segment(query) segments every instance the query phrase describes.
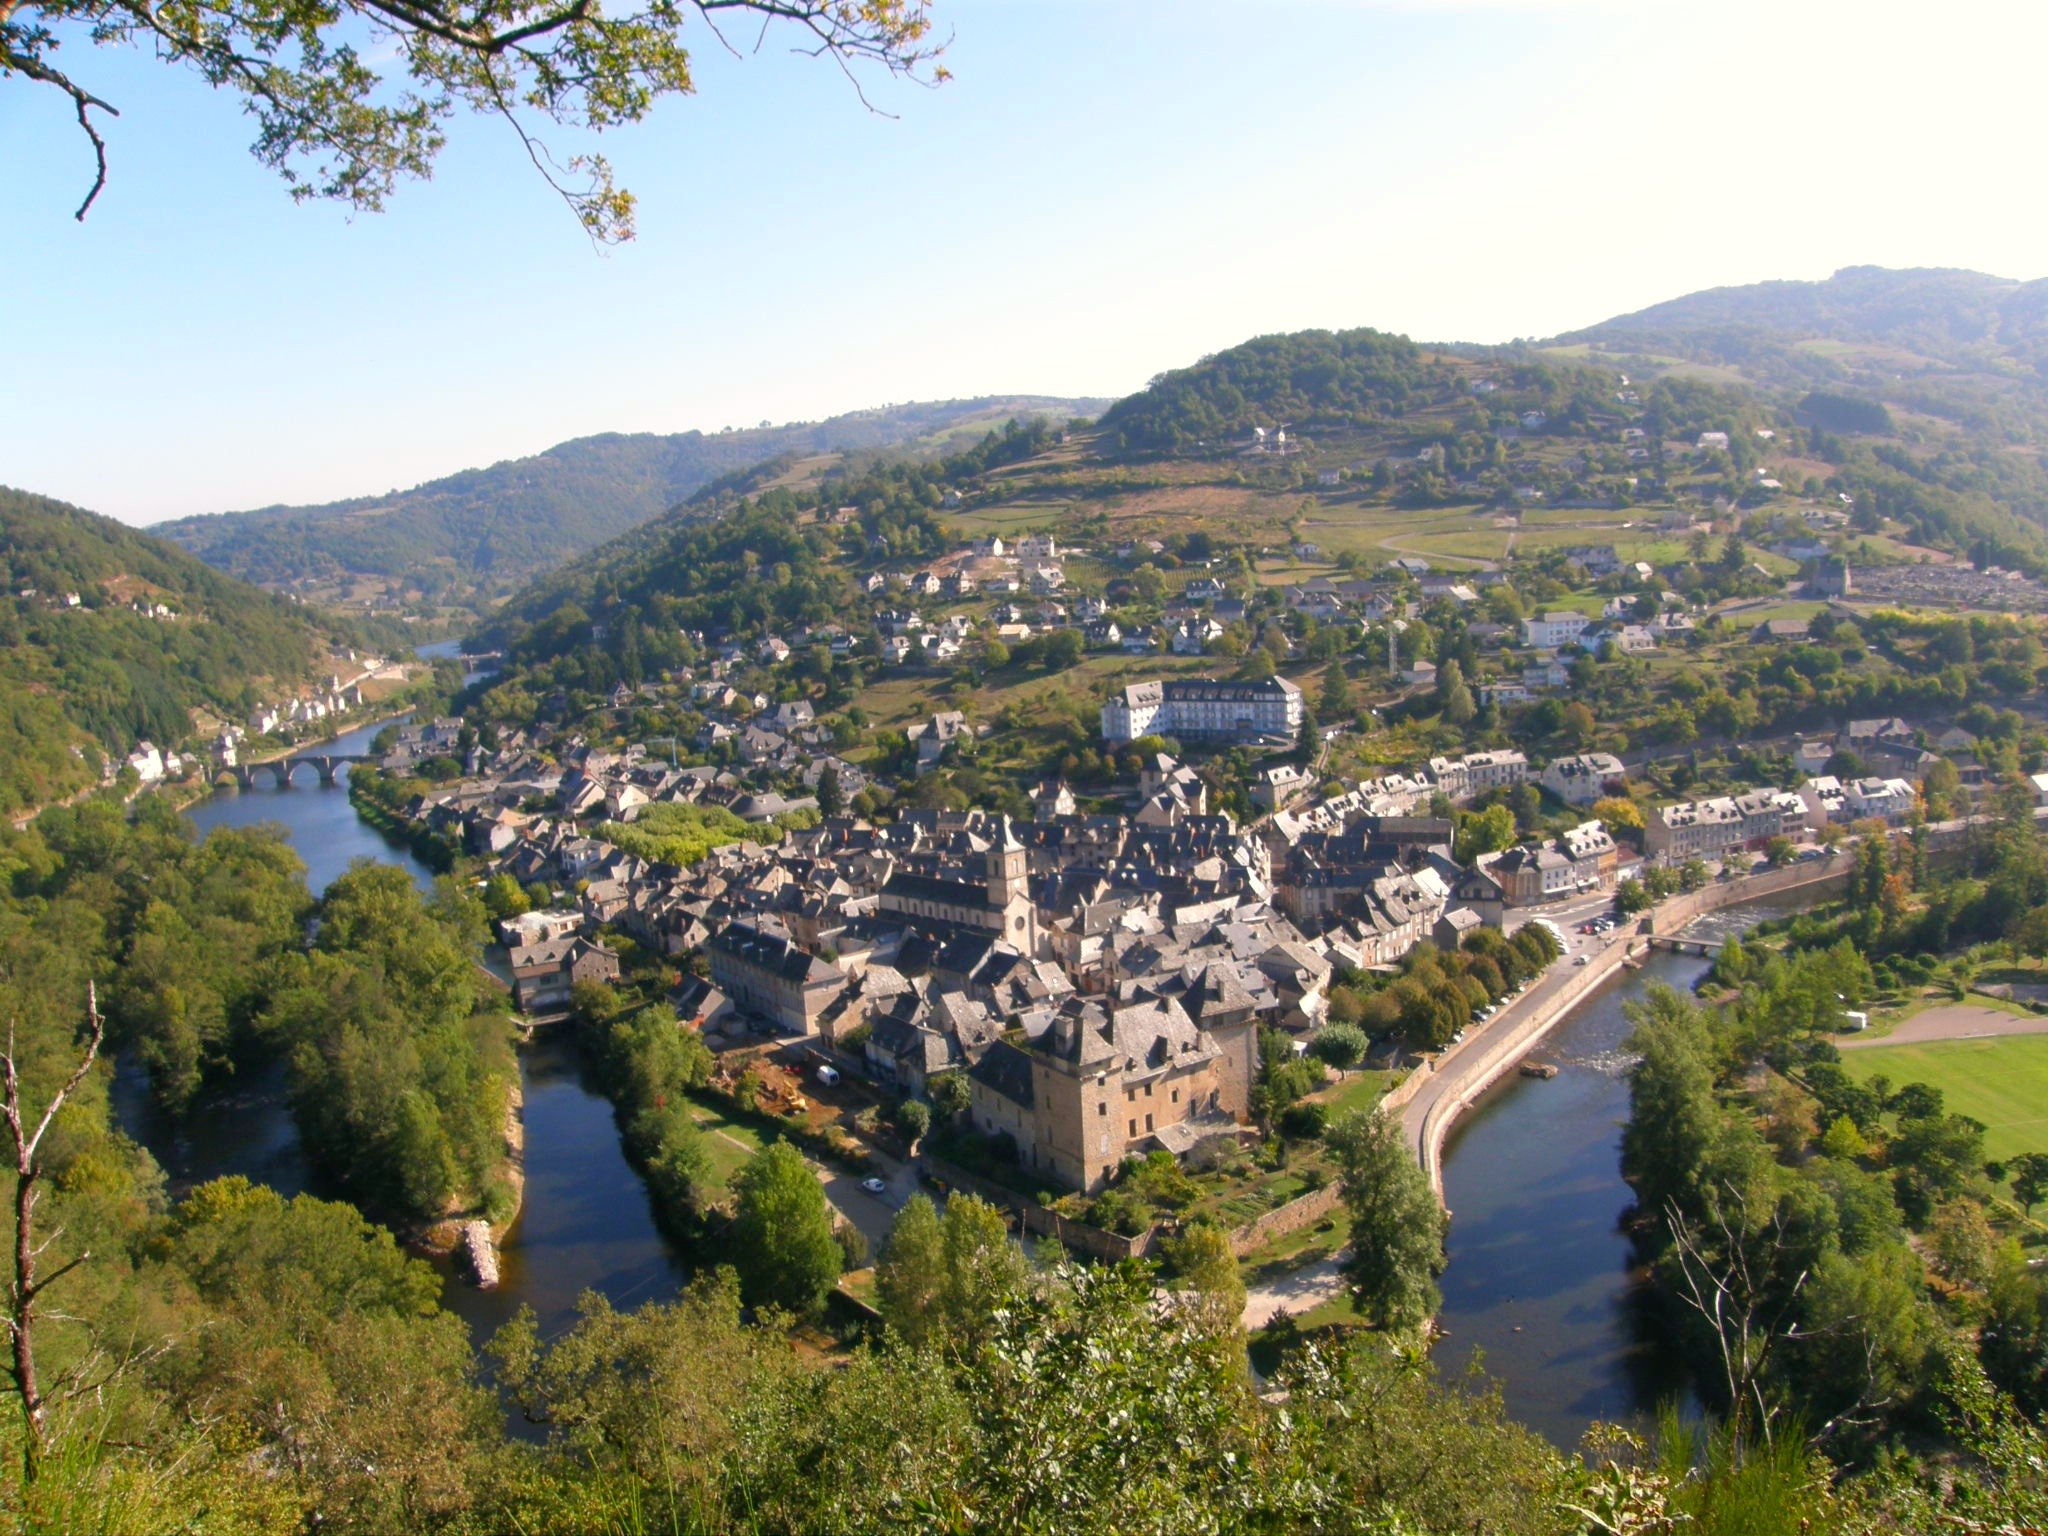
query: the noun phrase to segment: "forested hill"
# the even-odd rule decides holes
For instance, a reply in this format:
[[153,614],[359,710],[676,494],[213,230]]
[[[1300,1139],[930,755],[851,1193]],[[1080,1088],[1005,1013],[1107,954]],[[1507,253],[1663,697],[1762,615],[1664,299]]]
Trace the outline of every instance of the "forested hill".
[[1159,375],[1142,391],[1115,404],[1102,416],[1103,444],[1112,449],[1167,452],[1197,447],[1254,430],[1355,424],[1379,415],[1399,415],[1412,403],[1457,385],[1457,375],[1442,359],[1430,359],[1409,339],[1366,328],[1336,332],[1314,331],[1258,337],[1187,367]]
[[222,570],[265,585],[291,589],[312,600],[386,610],[449,604],[476,608],[565,561],[661,514],[714,480],[767,461],[878,448],[943,448],[951,434],[982,430],[1017,413],[1090,414],[1104,402],[1034,397],[988,397],[902,405],[853,413],[819,422],[715,433],[607,434],[568,441],[537,455],[463,472],[404,491],[311,507],[277,507],[179,520],[156,529]]
[[290,602],[212,569],[164,539],[48,498],[0,486],[0,782],[0,810],[13,811],[59,798],[96,781],[102,753],[124,754],[144,737],[170,747],[190,735],[195,708],[238,720],[254,704],[322,672],[341,635],[325,621]]
[[[2048,279],[2021,282],[1963,270],[1851,267],[1818,282],[1780,281],[1706,290],[1607,321],[1557,339],[1677,353],[1762,369],[1777,382],[1841,377],[1863,363],[1880,370],[1888,363],[1895,383],[1904,374],[1961,372],[2036,382],[2048,381]],[[1869,349],[1890,349],[1888,358]]]

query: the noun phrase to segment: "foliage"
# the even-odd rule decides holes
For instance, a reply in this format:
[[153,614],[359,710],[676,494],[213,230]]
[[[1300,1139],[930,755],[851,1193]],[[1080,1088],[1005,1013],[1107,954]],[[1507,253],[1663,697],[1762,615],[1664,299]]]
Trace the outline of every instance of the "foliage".
[[[67,99],[96,158],[97,172],[77,213],[83,219],[107,181],[107,152],[91,113],[115,110],[72,74],[62,41],[153,46],[162,62],[186,67],[213,87],[234,91],[259,128],[251,152],[284,179],[296,200],[329,199],[360,211],[379,212],[400,179],[429,177],[456,110],[505,119],[542,175],[597,242],[631,239],[635,199],[614,185],[608,162],[595,153],[555,157],[537,140],[531,122],[590,133],[642,120],[660,99],[695,91],[679,11],[659,7],[613,16],[582,7],[467,10],[455,5],[304,7],[273,15],[209,9],[173,24],[141,4],[84,8],[45,2],[22,16],[0,11],[0,59],[9,73],[53,88]],[[824,0],[740,0],[736,7],[789,25],[793,39],[840,64],[866,63],[931,83],[945,78],[922,0],[873,0],[853,7]]]
[[756,1153],[732,1180],[737,1201],[730,1236],[734,1265],[740,1277],[742,1295],[754,1306],[774,1306],[802,1316],[815,1312],[841,1271],[842,1257],[822,1187],[799,1151],[785,1142],[777,1142]]
[[565,441],[538,454],[461,472],[388,496],[184,519],[157,530],[214,566],[251,581],[280,584],[367,575],[416,584],[428,600],[464,602],[485,613],[488,601],[660,515],[727,477],[780,458],[881,449],[1001,411],[1007,405],[1065,415],[1091,402],[986,399],[904,405],[807,424],[716,433],[608,434]]
[[483,985],[473,957],[481,935],[481,909],[445,880],[429,902],[401,868],[358,863],[332,885],[318,907],[319,934],[311,951],[286,958],[263,1024],[287,1051],[294,1109],[307,1150],[357,1199],[395,1214],[431,1220],[479,1200],[501,1156],[506,1105],[515,1073],[509,1043],[511,1027]]
[[1396,1119],[1367,1109],[1346,1115],[1331,1126],[1326,1138],[1341,1168],[1343,1200],[1351,1219],[1351,1242],[1344,1269],[1358,1310],[1370,1323],[1386,1328],[1413,1328],[1433,1314],[1441,1300],[1435,1280],[1444,1268],[1445,1215],[1427,1179],[1404,1144]]
[[[348,631],[210,568],[158,537],[52,500],[0,487],[0,741],[0,810],[18,810],[52,801],[95,783],[102,757],[122,758],[143,738],[172,749],[193,737],[195,710],[238,722],[258,703],[309,680]],[[143,597],[174,610],[168,619],[137,613],[130,602]],[[76,593],[79,607],[64,606],[66,593]]]

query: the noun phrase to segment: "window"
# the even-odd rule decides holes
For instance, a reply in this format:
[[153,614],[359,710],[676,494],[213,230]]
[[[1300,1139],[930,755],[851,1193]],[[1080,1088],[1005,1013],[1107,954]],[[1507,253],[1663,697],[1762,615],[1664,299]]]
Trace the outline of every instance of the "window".
[[1137,1121],[1134,1119],[1129,1122],[1129,1136],[1134,1139],[1137,1135]]
[[1150,1113],[1145,1116],[1145,1126],[1148,1133],[1153,1130],[1153,1117]]
[[1172,1102],[1176,1104],[1180,1103],[1180,1090],[1176,1088],[1172,1091],[1171,1098]]
[[1107,1112],[1107,1107],[1106,1102],[1098,1102],[1098,1115],[1106,1117]]

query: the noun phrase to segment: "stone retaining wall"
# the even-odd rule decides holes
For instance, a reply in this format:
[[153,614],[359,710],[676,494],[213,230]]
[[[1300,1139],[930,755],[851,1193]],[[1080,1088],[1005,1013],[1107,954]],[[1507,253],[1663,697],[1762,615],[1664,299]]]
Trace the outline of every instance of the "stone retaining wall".
[[[1604,949],[1566,978],[1557,992],[1495,1039],[1474,1041],[1482,1054],[1468,1081],[1428,1112],[1419,1131],[1417,1153],[1438,1197],[1442,1198],[1441,1162],[1444,1143],[1456,1118],[1489,1087],[1515,1066],[1538,1040],[1621,968],[1632,946],[1627,942]],[[1642,916],[1630,937],[1673,934],[1703,914],[1791,890],[1844,880],[1854,867],[1854,853],[1838,854],[1734,880],[1714,882],[1694,892],[1674,896]]]
[[1274,1239],[1312,1225],[1322,1219],[1341,1204],[1341,1185],[1334,1181],[1321,1188],[1307,1193],[1240,1226],[1229,1233],[1233,1252],[1240,1257]]

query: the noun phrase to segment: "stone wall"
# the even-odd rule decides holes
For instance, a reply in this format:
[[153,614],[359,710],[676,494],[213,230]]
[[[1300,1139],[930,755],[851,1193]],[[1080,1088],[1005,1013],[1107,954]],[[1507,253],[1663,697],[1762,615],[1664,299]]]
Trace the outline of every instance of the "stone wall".
[[1233,1251],[1240,1257],[1276,1238],[1315,1224],[1341,1205],[1341,1184],[1334,1182],[1300,1196],[1284,1205],[1264,1213],[1230,1232],[1229,1236]]
[[1155,1251],[1161,1231],[1156,1226],[1135,1237],[1126,1237],[1063,1216],[1019,1192],[980,1177],[926,1151],[921,1160],[927,1172],[950,1187],[974,1195],[1017,1216],[1023,1230],[1050,1236],[1077,1252],[1112,1262],[1147,1255]]
[[[1634,944],[1613,944],[1593,955],[1587,966],[1575,968],[1556,992],[1498,1036],[1473,1041],[1480,1054],[1470,1064],[1459,1063],[1467,1077],[1457,1091],[1429,1109],[1420,1129],[1416,1151],[1440,1199],[1442,1150],[1452,1123],[1486,1089],[1515,1067],[1537,1041],[1623,966]],[[1828,885],[1844,879],[1854,869],[1854,853],[1838,853],[1821,860],[1808,861],[1755,875],[1712,883],[1694,892],[1672,897],[1639,918],[1632,929],[1623,930],[1628,940],[1674,933],[1707,912],[1771,896],[1787,890]]]

